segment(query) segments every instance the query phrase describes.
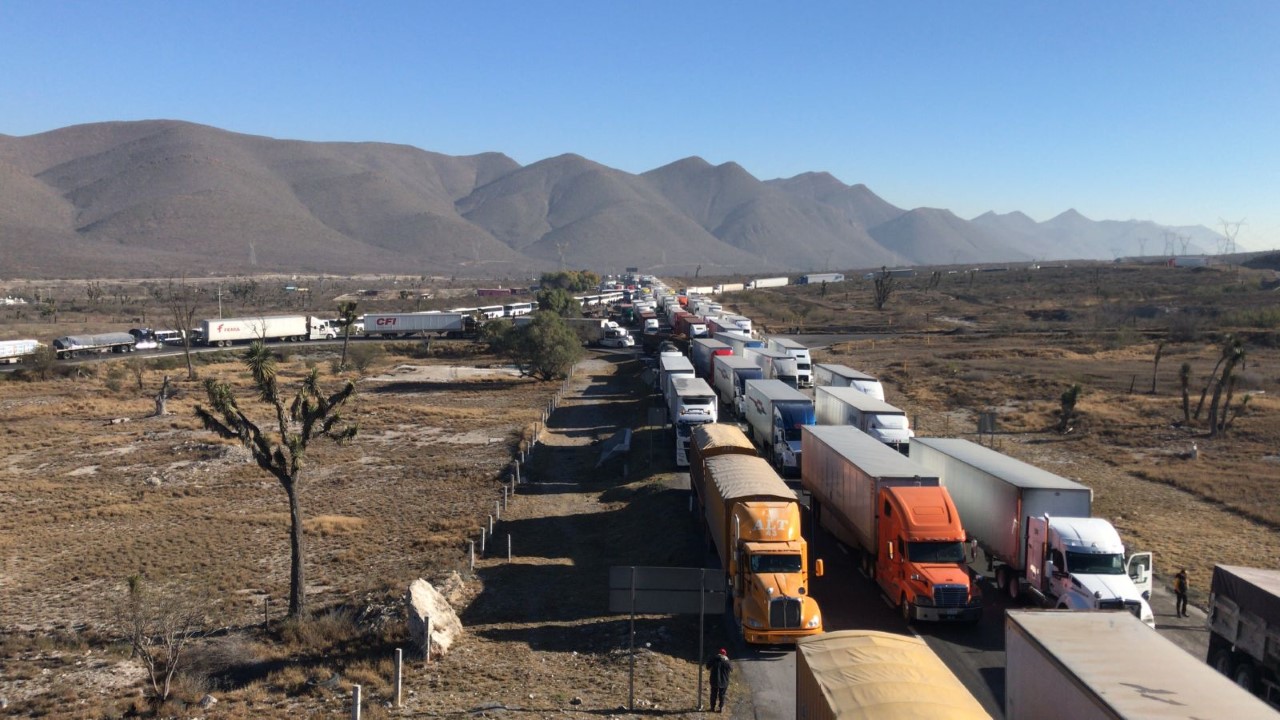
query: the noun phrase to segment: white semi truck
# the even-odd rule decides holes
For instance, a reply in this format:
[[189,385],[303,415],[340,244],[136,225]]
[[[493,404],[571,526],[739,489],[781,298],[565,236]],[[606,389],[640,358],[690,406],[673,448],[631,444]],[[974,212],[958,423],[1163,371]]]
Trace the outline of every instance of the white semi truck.
[[908,451],[910,439],[915,436],[904,411],[872,396],[851,387],[820,386],[815,389],[815,402],[818,425],[850,425],[904,454]]
[[749,347],[744,349],[744,357],[754,362],[762,368],[765,378],[779,380],[794,388],[798,387],[797,364],[795,358],[785,352],[765,347]]
[[814,424],[814,403],[808,396],[779,380],[774,379],[746,380],[745,387],[744,407],[750,438],[760,447],[762,456],[770,460],[782,475],[800,476],[802,448],[801,426]]
[[[196,328],[196,334],[200,344],[221,347],[258,340],[271,341],[302,341],[337,338],[338,330],[326,321],[315,317],[299,315],[280,315],[209,319],[202,320]],[[366,319],[366,332],[369,327]]]
[[462,337],[476,332],[477,324],[473,314],[468,312],[418,312],[414,313],[395,313],[365,314],[364,319],[364,334],[371,336],[392,336],[407,337],[415,335],[444,335],[452,337]]
[[687,467],[689,463],[689,447],[693,428],[704,423],[715,423],[718,418],[718,407],[715,393],[703,379],[685,376],[672,376],[670,383],[670,393],[668,399],[668,411],[675,435],[675,459],[678,467]]
[[1071,718],[1075,720],[1111,720],[1221,718],[1235,720],[1275,719],[1275,712],[1161,635],[1151,630],[1126,613],[1110,612],[1075,613],[1051,611],[1008,610],[1005,617],[1005,717],[1009,720],[1042,720],[1046,718]]
[[880,400],[885,400],[883,385],[875,377],[840,364],[832,364],[820,363],[814,365],[814,385],[818,387],[826,386],[841,387],[853,387]]
[[733,417],[742,417],[744,413],[745,384],[747,380],[764,379],[763,371],[753,362],[740,356],[730,354],[728,355],[716,355],[712,357],[713,382],[723,405],[733,409]]
[[808,388],[814,386],[813,378],[812,363],[808,348],[796,341],[788,338],[769,338],[768,345],[771,349],[787,353],[796,360],[797,384],[799,388]]
[[964,439],[912,438],[909,457],[940,477],[948,489],[968,532],[984,553],[988,571],[994,571],[997,587],[1015,600],[1028,594],[1043,606],[1071,610],[1125,609],[1151,627],[1156,624],[1148,600],[1152,584],[1152,554],[1137,552],[1127,557],[1117,530],[1104,519],[1091,517],[1092,489]]

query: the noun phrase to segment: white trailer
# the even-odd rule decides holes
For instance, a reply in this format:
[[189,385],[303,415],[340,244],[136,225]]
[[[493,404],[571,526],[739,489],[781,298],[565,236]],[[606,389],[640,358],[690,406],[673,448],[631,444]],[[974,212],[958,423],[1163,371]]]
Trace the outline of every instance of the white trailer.
[[985,555],[988,572],[994,571],[997,587],[1015,600],[1024,597],[1023,585],[1042,606],[1075,610],[1124,609],[1154,628],[1154,616],[1148,602],[1152,581],[1152,554],[1138,552],[1127,557],[1118,533],[1106,520],[1091,517],[1092,489],[967,440],[917,437],[911,440],[910,457],[943,479],[971,538],[975,539]]
[[850,425],[904,454],[908,451],[910,439],[915,436],[904,411],[851,387],[820,386],[815,389],[815,400],[817,423],[823,425]]
[[770,278],[761,278],[750,281],[747,285],[747,289],[756,289],[785,286],[789,284],[789,277],[772,277]]
[[883,385],[875,377],[840,364],[817,363],[813,367],[813,382],[815,387],[829,386],[840,387],[853,387],[880,400],[885,400]]
[[744,414],[748,424],[748,434],[761,450],[762,456],[770,460],[781,474],[799,474],[801,467],[801,427],[814,424],[813,401],[801,392],[777,379],[747,380],[745,384]]
[[763,372],[754,362],[735,355],[715,355],[713,359],[713,381],[720,398],[721,403],[727,407],[733,408],[734,416],[740,418],[743,414],[743,402],[746,380],[763,379]]
[[1071,718],[1075,720],[1135,720],[1141,718],[1230,718],[1234,720],[1275,719],[1275,711],[1125,612],[1068,613],[1049,611],[1007,610],[1005,624],[1005,717],[1009,720],[1041,720],[1045,718]]
[[765,347],[750,347],[744,349],[744,356],[762,368],[765,379],[777,379],[794,388],[798,388],[797,365],[795,358],[785,352]]
[[671,395],[673,378],[682,377],[695,378],[694,367],[688,358],[679,354],[674,355],[660,355],[660,364],[659,386],[664,399],[669,401]]
[[799,279],[797,284],[819,284],[831,282],[842,282],[846,279],[843,273],[829,273],[811,273],[803,276]]
[[765,341],[754,338],[747,334],[739,331],[727,331],[718,333],[715,338],[729,345],[733,348],[733,354],[742,357],[746,357],[746,349],[764,347]]
[[460,312],[416,312],[414,313],[392,313],[366,314],[364,320],[365,334],[372,336],[391,336],[406,337],[422,334],[450,334],[458,336],[475,330],[475,322],[472,315]]
[[320,318],[298,315],[264,316],[210,319],[202,320],[197,327],[200,344],[223,347],[243,342],[280,340],[287,341],[299,341],[337,338],[337,330]]
[[771,349],[787,353],[795,359],[796,363],[797,385],[801,388],[806,388],[814,386],[810,353],[808,348],[797,341],[787,338],[776,337],[768,339],[768,345]]
[[40,346],[39,341],[32,339],[24,339],[22,340],[0,341],[0,363],[7,364],[21,362],[24,357],[34,354]]
[[1208,627],[1210,632],[1207,662],[1219,672],[1234,680],[1237,685],[1257,695],[1274,706],[1280,707],[1280,570],[1218,565],[1214,567],[1210,588]]

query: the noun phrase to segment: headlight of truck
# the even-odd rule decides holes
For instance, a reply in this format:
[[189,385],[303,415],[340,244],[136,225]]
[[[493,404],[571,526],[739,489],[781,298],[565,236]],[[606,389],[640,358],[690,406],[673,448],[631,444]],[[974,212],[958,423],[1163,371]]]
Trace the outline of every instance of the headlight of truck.
[[750,627],[756,629],[762,628],[763,624],[758,620],[754,618],[746,618],[745,623]]
[[810,629],[820,627],[821,625],[821,616],[816,614],[807,622],[806,627]]

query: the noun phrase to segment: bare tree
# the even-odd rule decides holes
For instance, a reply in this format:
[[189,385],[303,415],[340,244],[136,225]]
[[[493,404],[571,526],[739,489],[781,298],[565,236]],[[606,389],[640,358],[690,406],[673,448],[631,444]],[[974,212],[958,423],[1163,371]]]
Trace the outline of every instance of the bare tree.
[[198,289],[188,283],[184,274],[177,283],[171,277],[161,299],[169,311],[172,320],[182,339],[185,359],[189,380],[196,379],[191,353],[193,334],[194,318],[200,306]]
[[170,382],[170,377],[165,374],[161,388],[154,398],[155,402],[155,416],[160,417],[168,414],[167,409],[167,400],[171,397]]
[[1179,372],[1179,378],[1183,412],[1185,424],[1189,424],[1191,420],[1189,401],[1189,390],[1191,371],[1191,364],[1185,361],[1181,366]]
[[128,577],[128,595],[121,612],[121,622],[128,635],[133,654],[140,659],[148,671],[153,701],[157,706],[166,701],[171,693],[172,680],[183,658],[182,652],[190,641],[202,633],[204,618],[198,602],[188,597],[175,594],[158,592],[146,584],[140,575]]
[[874,280],[874,303],[877,310],[882,310],[890,298],[894,290],[894,278],[886,268],[882,266],[882,271]]
[[1157,394],[1156,379],[1159,364],[1162,358],[1163,351],[1165,344],[1164,342],[1159,342],[1157,346],[1154,356],[1150,395],[1151,394]]
[[1069,389],[1063,392],[1060,398],[1060,415],[1057,429],[1059,433],[1066,433],[1071,431],[1072,427],[1072,423],[1076,417],[1076,406],[1079,398],[1083,390],[1081,385],[1077,383],[1072,385]]
[[338,426],[342,423],[341,408],[355,392],[355,384],[349,381],[339,391],[325,396],[319,386],[319,371],[314,367],[287,407],[278,385],[275,356],[261,341],[254,341],[243,356],[245,367],[250,370],[259,398],[270,405],[274,413],[275,428],[265,431],[243,412],[227,384],[208,379],[204,384],[211,408],[196,407],[195,412],[206,428],[227,439],[237,439],[249,450],[259,467],[275,477],[287,495],[290,514],[291,559],[289,617],[299,618],[305,615],[304,535],[299,496],[304,456],[311,440],[325,436],[339,443],[348,441],[357,434],[357,425]]
[[[1233,336],[1224,345],[1222,371],[1214,386],[1214,391],[1208,414],[1209,434],[1215,436],[1225,433],[1227,429],[1227,411],[1234,389],[1236,380],[1235,371],[1237,364],[1244,361],[1246,354],[1243,342]],[[1224,391],[1227,399],[1223,402]]]
[[343,343],[341,360],[339,366],[340,369],[345,369],[347,364],[348,348],[351,330],[357,319],[356,311],[358,306],[356,301],[341,302],[338,307],[338,316],[337,321],[339,325],[343,330]]

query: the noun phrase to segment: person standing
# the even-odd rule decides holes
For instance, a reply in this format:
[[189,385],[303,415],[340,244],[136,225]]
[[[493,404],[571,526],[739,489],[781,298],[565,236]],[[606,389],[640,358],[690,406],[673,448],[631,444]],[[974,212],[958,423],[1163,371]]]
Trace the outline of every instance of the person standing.
[[1188,617],[1187,608],[1188,600],[1187,596],[1188,590],[1188,580],[1186,568],[1183,568],[1175,575],[1174,588],[1176,599],[1176,613],[1178,617]]
[[722,648],[716,655],[707,660],[705,665],[709,672],[711,711],[716,712],[722,712],[724,707],[727,688],[732,670],[732,665],[727,655],[727,651]]

